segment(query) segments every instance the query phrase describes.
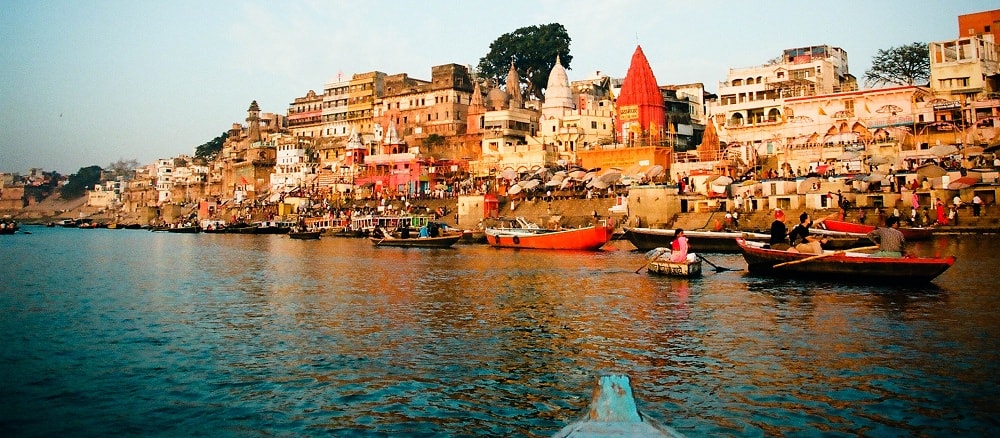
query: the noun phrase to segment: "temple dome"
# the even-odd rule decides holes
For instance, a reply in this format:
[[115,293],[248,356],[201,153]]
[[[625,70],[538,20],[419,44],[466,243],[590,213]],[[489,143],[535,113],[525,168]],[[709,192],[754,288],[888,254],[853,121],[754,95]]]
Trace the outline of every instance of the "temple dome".
[[543,109],[548,108],[559,108],[574,109],[574,100],[567,73],[565,69],[561,64],[558,54],[555,64],[550,72],[545,93],[545,100],[543,104]]

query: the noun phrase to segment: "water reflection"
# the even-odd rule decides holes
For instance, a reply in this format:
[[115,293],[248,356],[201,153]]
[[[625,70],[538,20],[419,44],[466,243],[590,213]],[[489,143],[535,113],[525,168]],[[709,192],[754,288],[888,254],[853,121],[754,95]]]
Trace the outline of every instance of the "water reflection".
[[[26,240],[5,240],[2,307],[9,310],[0,323],[9,340],[0,347],[0,360],[13,385],[0,390],[0,397],[20,402],[0,418],[20,435],[47,435],[85,430],[116,434],[192,434],[210,430],[219,435],[433,435],[548,436],[584,411],[594,377],[611,371],[630,374],[643,412],[692,435],[816,435],[830,433],[896,435],[955,433],[981,435],[996,429],[998,365],[996,267],[1000,253],[994,240],[945,237],[914,245],[914,251],[959,255],[959,262],[933,284],[901,288],[752,277],[744,271],[706,272],[702,279],[675,279],[634,273],[645,261],[642,254],[619,250],[597,253],[498,250],[483,246],[461,246],[448,250],[377,248],[362,240],[297,241],[275,236],[188,235],[123,231],[41,230]],[[739,255],[708,254],[713,263],[735,269],[746,267]],[[13,255],[38,251],[32,263]],[[51,423],[52,414],[67,419],[64,426]]]

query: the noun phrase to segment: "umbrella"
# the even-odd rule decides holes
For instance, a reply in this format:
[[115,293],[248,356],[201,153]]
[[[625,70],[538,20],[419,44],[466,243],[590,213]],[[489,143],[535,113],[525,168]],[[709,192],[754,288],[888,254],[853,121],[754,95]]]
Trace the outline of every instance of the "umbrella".
[[560,186],[563,182],[562,180],[558,180],[554,179],[549,181],[544,185],[547,187],[551,187]]
[[533,179],[528,181],[523,185],[524,190],[525,189],[532,189],[536,187],[540,184],[540,180]]
[[557,176],[564,177],[568,175],[566,171],[562,170],[555,172],[555,174],[553,175]]
[[665,170],[662,165],[654,165],[644,173],[647,178],[654,178],[662,174]]
[[943,157],[955,154],[958,152],[958,148],[953,145],[937,145],[929,149],[929,152],[939,157]]
[[599,178],[602,181],[609,184],[613,184],[622,176],[622,172],[619,170],[614,170],[612,169],[600,175]]
[[842,153],[837,159],[837,160],[842,161],[851,161],[856,160],[860,158],[860,153],[859,153],[855,151],[849,151]]
[[584,177],[587,173],[586,171],[582,170],[574,170],[567,175],[571,177],[580,180],[584,179]]
[[947,174],[947,171],[943,168],[937,165],[933,164],[929,164],[920,167],[916,169],[916,173],[921,176],[928,178],[934,178],[943,176]]
[[886,164],[892,161],[890,157],[879,155],[877,156],[873,156],[868,159],[868,162],[873,165],[879,165]]
[[567,177],[564,175],[555,174],[550,180],[550,182],[553,181],[557,182],[557,183],[562,181]]
[[508,190],[507,194],[510,195],[514,195],[520,192],[521,192],[522,188],[520,185],[516,184],[511,186]]
[[984,152],[984,148],[980,146],[970,146],[963,148],[962,153],[967,156],[975,156],[980,155]]
[[503,179],[512,180],[517,178],[517,173],[515,170],[511,169],[507,169],[501,172],[501,176]]
[[884,180],[886,176],[887,175],[883,173],[878,171],[873,171],[870,175],[869,173],[867,180],[870,181],[879,181]]
[[979,183],[979,179],[974,177],[962,177],[952,181],[948,184],[947,188],[951,190],[958,190],[973,186],[978,183]]
[[[799,183],[798,190],[800,192],[804,192],[816,190],[819,190],[820,179],[816,177],[808,177]],[[815,184],[815,189],[813,188]]]
[[729,177],[725,176],[719,176],[711,180],[711,184],[717,186],[725,186],[730,184],[734,181]]
[[592,179],[596,176],[596,172],[586,172],[585,174],[576,178],[582,181],[588,181]]
[[603,180],[599,179],[593,179],[588,185],[596,189],[603,189],[608,187],[608,183]]

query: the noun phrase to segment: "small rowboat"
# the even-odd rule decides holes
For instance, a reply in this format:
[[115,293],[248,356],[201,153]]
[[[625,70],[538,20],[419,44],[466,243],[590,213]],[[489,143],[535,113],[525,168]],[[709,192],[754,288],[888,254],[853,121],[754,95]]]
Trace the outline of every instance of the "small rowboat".
[[[820,226],[824,226],[827,230],[862,234],[866,234],[874,230],[875,226],[830,219],[826,219],[820,223]],[[905,239],[909,241],[927,240],[931,238],[933,232],[932,228],[923,228],[901,227],[899,229],[903,234]]]
[[600,377],[596,384],[587,414],[582,418],[564,427],[552,437],[556,438],[597,437],[684,437],[680,433],[668,426],[663,425],[645,416],[638,411],[631,387],[629,377],[625,375],[609,375]]
[[931,281],[952,266],[956,260],[954,256],[944,257],[875,257],[859,251],[826,251],[821,255],[765,248],[764,244],[738,239],[738,243],[750,273],[755,274],[814,279],[831,279],[841,281],[854,281],[908,283],[923,283]]
[[290,231],[288,234],[289,238],[293,239],[304,240],[316,240],[320,238],[321,231]]
[[647,271],[650,273],[675,277],[698,277],[702,275],[702,264],[701,260],[688,261],[682,262],[672,262],[667,259],[661,259],[650,262]]
[[435,237],[411,237],[409,238],[395,237],[387,233],[384,237],[369,237],[374,246],[392,247],[411,247],[434,248],[447,248],[452,246],[462,238],[463,234],[461,232]]
[[649,261],[646,267],[648,273],[676,277],[700,277],[702,274],[702,261],[693,253],[689,254],[687,260],[680,262],[675,262],[670,260],[671,252],[668,248],[658,248],[647,253],[646,257]]

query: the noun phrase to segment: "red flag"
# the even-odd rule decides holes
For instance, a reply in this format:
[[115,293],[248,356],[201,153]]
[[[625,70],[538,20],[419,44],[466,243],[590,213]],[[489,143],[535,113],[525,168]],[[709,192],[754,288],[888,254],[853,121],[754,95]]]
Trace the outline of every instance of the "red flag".
[[249,184],[245,177],[241,176],[240,179],[242,185],[246,185]]

